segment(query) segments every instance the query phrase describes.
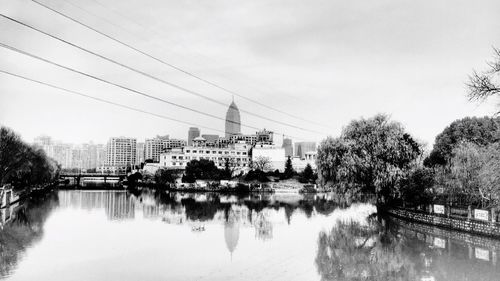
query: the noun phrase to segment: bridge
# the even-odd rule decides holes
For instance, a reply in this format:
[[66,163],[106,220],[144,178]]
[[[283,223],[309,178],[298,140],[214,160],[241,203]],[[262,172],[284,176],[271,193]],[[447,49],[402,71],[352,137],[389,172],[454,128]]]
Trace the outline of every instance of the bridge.
[[127,174],[112,174],[92,173],[64,173],[59,175],[60,179],[73,179],[76,185],[79,186],[83,178],[84,179],[103,179],[104,183],[106,183],[108,179],[112,179],[116,180],[121,181],[126,178]]

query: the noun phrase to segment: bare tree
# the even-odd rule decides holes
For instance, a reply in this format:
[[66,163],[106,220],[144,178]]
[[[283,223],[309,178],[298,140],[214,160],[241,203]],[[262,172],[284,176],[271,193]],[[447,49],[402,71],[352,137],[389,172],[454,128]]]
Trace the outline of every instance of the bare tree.
[[[491,96],[500,95],[500,49],[494,48],[494,57],[493,61],[488,62],[489,69],[481,73],[474,71],[472,75],[469,78],[469,82],[467,83],[468,91],[468,96],[470,100],[476,100],[483,101]],[[500,111],[496,113],[500,115]]]
[[271,162],[269,157],[259,156],[252,162],[253,168],[263,171],[267,171],[267,170],[271,169]]

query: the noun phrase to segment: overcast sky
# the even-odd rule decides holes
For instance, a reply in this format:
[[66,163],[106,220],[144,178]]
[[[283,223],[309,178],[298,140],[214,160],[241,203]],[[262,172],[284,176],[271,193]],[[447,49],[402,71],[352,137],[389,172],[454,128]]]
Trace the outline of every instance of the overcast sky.
[[[453,120],[467,116],[492,115],[495,111],[496,100],[481,104],[467,102],[465,83],[472,69],[484,70],[486,61],[492,57],[492,46],[500,47],[500,1],[441,0],[355,1],[254,0],[250,1],[214,0],[167,1],[163,0],[37,0],[183,69],[245,96],[303,119],[313,120],[320,125],[293,118],[237,97],[235,101],[239,108],[277,120],[321,132],[311,133],[241,113],[242,123],[254,127],[263,127],[301,139],[318,141],[329,135],[338,136],[342,128],[352,119],[386,113],[401,123],[417,138],[429,144]],[[186,138],[189,126],[101,103],[8,76],[0,73],[0,124],[13,128],[28,142],[42,133],[67,142],[105,142],[111,136],[131,136],[140,139],[169,133],[172,137]],[[76,49],[0,17],[0,42],[145,93],[224,118],[227,108],[188,94]],[[28,0],[1,0],[0,13],[37,27],[71,42],[160,78],[230,104],[231,95],[172,69],[72,22]],[[12,72],[144,110],[224,131],[224,122],[151,100],[8,50],[0,47],[0,69]],[[202,128],[202,133],[222,133]],[[253,129],[243,128],[243,133],[253,133]]]

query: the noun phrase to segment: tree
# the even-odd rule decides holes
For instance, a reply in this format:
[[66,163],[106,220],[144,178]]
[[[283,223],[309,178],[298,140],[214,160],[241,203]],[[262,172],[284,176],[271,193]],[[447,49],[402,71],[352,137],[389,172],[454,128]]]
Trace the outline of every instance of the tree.
[[467,117],[462,119],[454,121],[439,134],[436,138],[434,146],[429,156],[424,160],[424,164],[429,167],[442,166],[448,163],[453,156],[452,150],[461,143],[465,142],[469,142],[483,147],[496,142],[500,141],[500,117],[496,118],[486,117]]
[[484,150],[483,166],[479,172],[480,184],[480,193],[483,197],[487,198],[491,205],[499,206],[500,202],[500,144],[497,143],[489,146]]
[[314,173],[310,164],[307,164],[300,176],[299,181],[303,183],[309,183],[314,180]]
[[52,159],[46,156],[45,152],[40,148],[29,145],[23,142],[18,135],[8,128],[2,127],[0,129],[0,185],[7,183],[13,183],[15,188],[27,188],[32,185],[48,183],[57,178],[61,167]]
[[295,173],[292,165],[292,161],[290,156],[288,156],[285,165],[285,169],[283,174],[283,178],[285,179],[289,179],[293,177],[294,173]]
[[130,186],[135,186],[138,181],[143,179],[143,177],[141,173],[137,172],[136,173],[130,174],[127,178],[127,180]]
[[[488,63],[489,69],[481,73],[474,71],[472,75],[469,78],[469,82],[467,83],[468,89],[468,96],[470,100],[476,100],[483,101],[490,97],[500,95],[500,49],[493,48],[494,52],[494,60]],[[500,111],[496,113],[500,115]]]
[[200,179],[203,180],[220,180],[221,175],[221,171],[216,167],[214,162],[206,159],[199,160],[193,160],[187,163],[185,171],[185,177],[183,177],[183,181],[185,180],[188,182],[193,182]]
[[166,185],[172,183],[174,183],[177,177],[177,172],[173,170],[162,169],[158,169],[155,174],[154,177],[155,183],[159,185]]
[[352,121],[343,131],[339,139],[328,138],[322,142],[318,150],[318,173],[322,184],[330,187],[340,193],[350,196],[362,194],[373,194],[377,197],[377,201],[381,203],[385,202],[389,199],[399,197],[400,193],[401,181],[407,176],[413,165],[422,154],[421,145],[408,134],[400,123],[392,121],[385,115],[379,114],[372,118]]
[[271,162],[269,157],[262,156],[258,156],[253,162],[252,164],[254,169],[264,171],[271,169]]

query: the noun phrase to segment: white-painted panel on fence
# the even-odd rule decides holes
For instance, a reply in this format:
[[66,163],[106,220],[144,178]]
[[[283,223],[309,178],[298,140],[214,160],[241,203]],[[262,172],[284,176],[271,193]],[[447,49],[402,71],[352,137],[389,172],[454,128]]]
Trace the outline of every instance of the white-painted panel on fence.
[[445,240],[441,238],[435,237],[434,239],[434,243],[433,243],[435,247],[439,248],[443,248],[444,250],[446,243],[446,241]]
[[445,213],[445,209],[443,205],[434,205],[434,213],[439,214],[443,214]]
[[474,212],[474,217],[475,219],[488,221],[489,214],[490,213],[486,210],[475,209]]
[[475,257],[482,260],[489,261],[489,251],[485,249],[479,248],[475,248]]

